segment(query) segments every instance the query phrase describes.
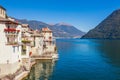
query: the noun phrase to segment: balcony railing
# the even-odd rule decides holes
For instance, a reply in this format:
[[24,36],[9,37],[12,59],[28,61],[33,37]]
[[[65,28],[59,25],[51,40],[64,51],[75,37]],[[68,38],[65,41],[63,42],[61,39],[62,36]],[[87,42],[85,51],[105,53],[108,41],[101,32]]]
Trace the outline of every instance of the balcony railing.
[[19,30],[14,29],[16,28],[7,28],[3,30],[5,31],[3,32],[17,32],[17,33],[21,31]]
[[32,41],[30,40],[22,40],[22,44],[25,45],[32,46],[32,42],[31,44]]
[[52,42],[54,40],[51,39],[47,39],[49,40],[44,40],[44,42]]
[[18,46],[19,46],[19,43],[17,42],[7,42],[6,45]]
[[4,30],[6,37],[17,37],[19,32],[21,31],[19,30],[14,29],[16,28],[8,28],[4,29]]
[[30,40],[22,40],[23,43],[30,43],[32,41]]
[[5,33],[6,37],[17,37],[19,35],[16,33],[6,33],[6,35]]

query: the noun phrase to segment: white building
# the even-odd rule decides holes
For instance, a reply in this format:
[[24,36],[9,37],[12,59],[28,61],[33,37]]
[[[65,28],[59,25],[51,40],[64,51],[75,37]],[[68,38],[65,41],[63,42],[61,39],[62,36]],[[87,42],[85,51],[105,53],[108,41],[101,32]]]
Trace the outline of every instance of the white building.
[[16,72],[20,67],[21,55],[21,44],[20,46],[21,40],[21,31],[19,30],[21,27],[21,25],[12,19],[13,20],[6,18],[6,10],[2,7],[0,5],[0,39],[1,37],[0,44],[0,76],[3,76],[8,74],[12,74]]
[[44,49],[44,53],[49,52],[51,53],[52,51],[54,53],[56,48],[55,41],[55,39],[53,39],[53,35],[52,30],[51,30],[47,27],[44,28],[43,27],[41,31],[44,37],[44,47],[43,45]]
[[30,29],[29,24],[22,24],[22,32],[28,32]]
[[1,6],[0,7],[0,36],[1,40],[0,41],[0,78],[9,74],[12,74],[16,72],[21,66],[25,66],[27,69],[28,71],[30,68],[30,64],[31,60],[30,57],[35,55],[39,56],[39,55],[43,56],[45,52],[46,53],[50,53],[49,52],[51,53],[46,55],[53,55],[54,58],[54,56],[53,51],[54,53],[56,49],[56,45],[54,43],[52,31],[48,28],[42,28],[41,34],[39,30],[33,31],[31,31],[28,24],[22,24],[22,25],[17,22],[13,19],[8,17],[6,13],[6,9]]
[[21,28],[22,32],[22,50],[21,57],[24,58],[29,58],[30,54],[31,46],[32,46],[31,44],[32,40],[31,35],[30,31],[29,33],[30,29],[28,24],[22,24],[22,30]]
[[52,43],[53,39],[53,37],[52,30],[51,30],[47,27],[44,28],[43,27],[41,31],[44,37],[44,41],[46,45],[50,45]]
[[33,54],[31,55],[35,56],[39,55],[37,56],[42,55],[43,51],[43,45],[44,41],[43,40],[43,35],[39,32],[41,31],[35,30],[31,36],[33,39],[34,46],[32,48],[32,52]]

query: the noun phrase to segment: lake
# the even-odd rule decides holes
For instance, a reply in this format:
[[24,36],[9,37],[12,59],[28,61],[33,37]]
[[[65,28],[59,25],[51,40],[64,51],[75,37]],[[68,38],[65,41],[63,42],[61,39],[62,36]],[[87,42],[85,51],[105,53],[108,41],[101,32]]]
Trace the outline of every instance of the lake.
[[58,39],[57,41],[57,45],[59,57],[60,58],[56,61],[37,61],[37,64],[33,66],[31,72],[27,78],[24,80],[120,80],[120,40],[104,40],[86,39]]

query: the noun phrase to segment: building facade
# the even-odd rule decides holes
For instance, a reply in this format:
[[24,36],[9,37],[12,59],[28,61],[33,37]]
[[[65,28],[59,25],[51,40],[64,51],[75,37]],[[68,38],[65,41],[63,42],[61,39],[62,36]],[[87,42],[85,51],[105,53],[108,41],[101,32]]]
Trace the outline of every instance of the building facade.
[[6,10],[2,7],[0,7],[0,38],[1,36],[0,45],[0,76],[1,76],[14,73],[20,68],[21,52],[21,44],[20,46],[21,40],[21,31],[19,30],[21,27],[21,25],[12,19],[9,18],[9,19],[4,16],[6,16],[6,12],[5,12]]
[[6,9],[4,7],[0,6],[0,17],[2,18],[6,18]]

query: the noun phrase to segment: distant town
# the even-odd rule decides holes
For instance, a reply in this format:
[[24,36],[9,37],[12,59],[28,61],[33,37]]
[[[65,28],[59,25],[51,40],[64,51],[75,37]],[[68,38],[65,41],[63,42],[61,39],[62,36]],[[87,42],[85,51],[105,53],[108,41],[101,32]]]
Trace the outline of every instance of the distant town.
[[14,19],[8,16],[4,7],[0,6],[0,38],[1,36],[0,45],[0,80],[20,80],[29,74],[31,67],[36,63],[36,59],[42,60],[46,59],[44,60],[51,59],[49,60],[56,59],[58,58],[56,43],[55,37],[54,39],[53,35],[52,30],[51,30],[46,26],[43,28],[42,28],[39,30],[36,29],[36,30],[31,29],[28,24],[24,24],[20,23]]

